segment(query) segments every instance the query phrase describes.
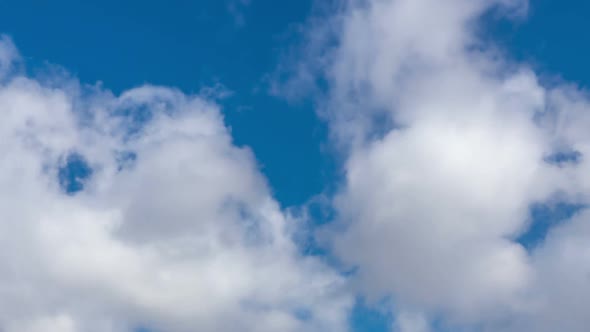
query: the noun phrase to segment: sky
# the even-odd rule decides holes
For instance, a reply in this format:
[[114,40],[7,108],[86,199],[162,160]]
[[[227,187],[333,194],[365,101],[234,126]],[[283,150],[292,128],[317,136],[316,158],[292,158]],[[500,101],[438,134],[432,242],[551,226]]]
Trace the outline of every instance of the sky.
[[122,332],[255,331],[446,332],[587,331],[590,298],[590,165],[585,157],[590,151],[590,67],[585,64],[590,54],[583,37],[590,24],[586,18],[590,5],[582,0],[513,0],[271,0],[75,1],[6,0],[0,2],[0,293],[0,330],[8,332]]

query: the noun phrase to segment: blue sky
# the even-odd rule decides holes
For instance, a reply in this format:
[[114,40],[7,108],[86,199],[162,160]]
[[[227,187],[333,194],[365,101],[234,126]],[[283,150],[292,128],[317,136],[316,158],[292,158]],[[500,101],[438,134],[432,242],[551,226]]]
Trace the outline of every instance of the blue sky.
[[[316,112],[320,100],[309,98],[293,100],[271,93],[271,81],[278,67],[289,53],[303,41],[302,29],[311,15],[330,15],[318,13],[312,0],[253,0],[245,2],[233,0],[114,1],[71,1],[5,0],[0,3],[0,33],[9,35],[16,44],[30,76],[44,75],[50,66],[60,66],[83,84],[93,84],[100,81],[103,86],[117,94],[147,83],[178,88],[187,94],[197,93],[208,87],[215,87],[230,93],[218,100],[235,145],[251,147],[262,175],[267,179],[274,198],[282,208],[301,207],[322,192],[329,195],[342,186],[342,175],[345,171],[341,155],[335,151],[328,133],[331,120],[321,119]],[[538,76],[541,83],[549,86],[566,82],[586,90],[590,85],[590,66],[586,65],[590,54],[584,35],[590,28],[587,18],[590,4],[579,0],[530,0],[527,17],[508,18],[491,15],[481,24],[486,41],[499,45],[508,60],[528,64]],[[559,202],[550,207],[543,202],[530,206],[530,229],[521,232],[518,239],[528,250],[538,245],[553,226],[569,219],[584,206],[584,202]],[[372,305],[360,291],[348,321],[354,332],[372,332],[391,331],[396,316],[381,306]],[[82,190],[76,176],[91,176],[93,172],[82,165],[70,165],[70,174],[62,168],[59,179],[69,178],[70,191]],[[333,214],[320,215],[311,224],[332,222]],[[362,266],[354,257],[352,264]],[[152,331],[147,326],[140,331]]]
[[579,64],[589,55],[590,50],[583,46],[583,42],[574,37],[588,28],[588,22],[583,18],[590,8],[590,4],[584,1],[568,0],[558,2],[546,0],[531,1],[529,15],[524,21],[515,23],[506,21],[492,26],[491,31],[492,37],[499,41],[500,45],[506,48],[510,55],[514,58],[532,63],[542,73],[553,79],[558,78],[583,85],[588,86],[589,69]]

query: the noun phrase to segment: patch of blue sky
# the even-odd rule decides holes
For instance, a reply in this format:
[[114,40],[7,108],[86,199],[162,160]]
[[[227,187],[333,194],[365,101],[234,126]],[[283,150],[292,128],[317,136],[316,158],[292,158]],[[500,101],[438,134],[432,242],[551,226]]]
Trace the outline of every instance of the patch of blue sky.
[[370,303],[366,300],[360,297],[358,297],[353,308],[350,318],[350,324],[353,332],[386,332],[391,331],[394,322],[394,318],[390,312],[384,306],[379,303]]
[[92,176],[93,172],[91,167],[83,156],[77,153],[72,153],[65,157],[61,167],[58,169],[58,181],[63,191],[70,195],[76,194],[84,189],[84,183]]
[[583,205],[575,204],[571,204],[563,202],[557,202],[559,203],[545,204],[535,204],[530,209],[530,220],[528,229],[517,238],[517,242],[524,246],[529,251],[533,250],[544,242],[549,232],[554,228],[567,221],[580,211],[585,208]]
[[590,87],[590,67],[585,65],[590,55],[590,46],[574,37],[588,30],[590,23],[587,18],[587,14],[590,10],[590,2],[581,0],[563,0],[559,1],[547,0],[529,0],[528,16],[514,20],[496,20],[492,18],[485,26],[484,33],[504,50],[509,57],[533,67],[541,76],[542,83],[548,85],[566,80],[586,88]]

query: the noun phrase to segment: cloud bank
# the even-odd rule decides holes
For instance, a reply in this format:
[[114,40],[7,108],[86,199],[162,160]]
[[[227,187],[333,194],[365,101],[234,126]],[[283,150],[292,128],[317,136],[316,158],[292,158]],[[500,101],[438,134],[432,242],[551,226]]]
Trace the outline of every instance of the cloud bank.
[[126,91],[117,96],[99,86],[85,87],[70,79],[54,76],[41,80],[27,77],[14,66],[19,60],[18,52],[8,37],[0,39],[0,184],[0,299],[0,330],[10,332],[132,331],[143,327],[155,331],[344,331],[350,300],[342,291],[343,278],[314,258],[300,256],[292,237],[298,223],[273,199],[250,150],[234,145],[218,108],[213,101],[197,95],[191,96],[170,88],[145,86]]
[[590,217],[583,209],[561,224],[550,229],[544,241],[528,250],[518,239],[532,227],[530,212],[532,205],[588,205],[590,165],[585,157],[589,152],[589,99],[586,92],[565,83],[543,87],[534,71],[525,64],[513,62],[482,37],[481,17],[493,11],[494,15],[519,16],[526,15],[527,2],[515,0],[370,0],[340,2],[340,10],[321,24],[311,26],[304,61],[297,64],[295,76],[288,87],[320,80],[321,111],[331,126],[334,144],[344,157],[344,183],[333,201],[339,220],[321,235],[338,258],[356,271],[353,280],[359,292],[372,299],[390,298],[397,319],[391,329],[401,332],[435,331],[439,328],[464,331],[585,331],[590,324],[586,309],[590,304]]

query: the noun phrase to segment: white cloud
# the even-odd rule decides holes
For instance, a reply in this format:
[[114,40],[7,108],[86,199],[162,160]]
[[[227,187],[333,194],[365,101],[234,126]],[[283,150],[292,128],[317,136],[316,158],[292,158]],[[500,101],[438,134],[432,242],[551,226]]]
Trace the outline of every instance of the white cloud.
[[[343,9],[322,27],[310,30],[310,36],[332,32],[332,39],[324,38],[308,49],[309,62],[296,68],[314,68],[327,80],[328,92],[321,104],[332,129],[335,142],[345,156],[345,183],[334,201],[339,221],[327,231],[327,237],[336,255],[346,263],[358,267],[356,276],[361,292],[376,298],[391,296],[402,318],[398,330],[427,330],[420,317],[440,320],[452,326],[480,331],[585,331],[588,323],[583,311],[590,300],[588,245],[590,238],[589,218],[584,213],[562,227],[552,230],[546,243],[530,254],[515,239],[528,228],[529,209],[532,204],[558,200],[580,204],[589,204],[588,152],[589,98],[575,88],[563,86],[548,88],[541,85],[533,71],[524,64],[513,63],[479,38],[478,18],[489,10],[521,14],[528,8],[525,1],[459,0],[368,0],[344,2]],[[581,162],[562,165],[549,164],[545,158],[558,151],[579,151],[582,155]],[[404,312],[416,312],[418,320],[404,316]]]
[[431,331],[429,325],[428,320],[424,316],[407,312],[398,313],[394,326],[394,332],[427,332]]
[[[7,332],[38,331],[62,332],[77,331],[130,331],[142,325],[158,331],[344,331],[350,299],[342,290],[343,279],[317,259],[300,256],[291,238],[295,220],[281,209],[273,199],[250,150],[234,146],[217,105],[199,96],[189,96],[170,88],[146,86],[127,91],[118,96],[98,87],[81,87],[75,82],[56,79],[50,85],[19,75],[9,74],[17,53],[11,42],[4,37],[0,43],[0,67],[6,76],[0,87],[0,184],[0,329]],[[73,152],[82,157],[92,169],[92,176],[84,181],[84,190],[74,195],[65,193],[58,179],[59,169]]]

